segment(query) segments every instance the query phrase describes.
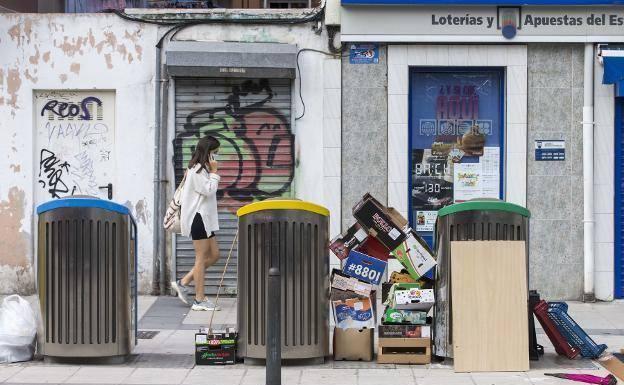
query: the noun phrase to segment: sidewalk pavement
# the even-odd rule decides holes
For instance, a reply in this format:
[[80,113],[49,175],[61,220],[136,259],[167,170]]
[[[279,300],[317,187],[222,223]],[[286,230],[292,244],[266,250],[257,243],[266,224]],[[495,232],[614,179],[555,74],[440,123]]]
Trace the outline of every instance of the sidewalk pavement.
[[[175,297],[152,297],[144,296],[139,298],[139,330],[156,332],[152,339],[140,339],[129,361],[120,365],[72,365],[34,361],[20,364],[0,365],[0,384],[39,384],[43,383],[100,384],[160,384],[265,385],[264,367],[240,364],[221,367],[195,366],[193,350],[194,334],[199,327],[208,325],[211,312],[192,312]],[[538,340],[545,348],[546,352],[539,362],[531,362],[531,370],[526,373],[454,373],[451,362],[434,363],[430,365],[386,365],[364,362],[335,362],[329,359],[323,365],[311,366],[284,366],[282,372],[282,385],[306,384],[377,385],[405,385],[409,384],[426,385],[542,385],[573,384],[569,381],[545,376],[544,373],[555,372],[584,373],[603,376],[609,373],[598,364],[586,359],[568,360],[555,354],[554,349],[541,329],[538,329]],[[611,351],[618,352],[624,345],[624,302],[586,304],[569,302],[571,316],[599,343],[606,343]],[[233,298],[220,299],[222,310],[216,313],[213,322],[214,326],[236,325],[236,303]]]

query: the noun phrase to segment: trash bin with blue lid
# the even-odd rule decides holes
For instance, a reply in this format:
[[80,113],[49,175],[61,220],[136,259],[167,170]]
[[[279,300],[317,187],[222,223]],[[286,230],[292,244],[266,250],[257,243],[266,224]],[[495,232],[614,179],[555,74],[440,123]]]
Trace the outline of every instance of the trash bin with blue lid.
[[43,356],[54,358],[116,358],[121,359],[130,354],[137,341],[137,229],[136,224],[128,208],[113,202],[90,197],[70,197],[47,202],[37,207],[38,223],[38,286],[43,322]]
[[452,241],[526,241],[526,258],[528,271],[529,210],[522,206],[496,199],[475,199],[447,206],[439,210],[435,230],[435,246],[437,259],[435,303],[434,334],[434,355],[441,357],[453,358],[452,332],[450,275],[451,253],[450,246]]

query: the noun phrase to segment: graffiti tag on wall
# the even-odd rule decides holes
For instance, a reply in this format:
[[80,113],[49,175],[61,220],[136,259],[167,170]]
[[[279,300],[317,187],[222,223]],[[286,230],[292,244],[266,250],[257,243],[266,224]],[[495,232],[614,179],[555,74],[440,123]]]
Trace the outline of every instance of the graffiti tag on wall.
[[40,188],[37,194],[40,201],[76,195],[103,196],[99,187],[111,182],[111,175],[114,171],[113,155],[114,143],[114,94],[110,92],[78,91],[37,91],[35,95],[37,117],[36,121],[38,164],[38,183]]
[[[221,176],[221,185],[218,193],[221,205],[237,207],[252,201],[288,195],[294,175],[295,160],[294,155],[294,137],[291,131],[290,110],[290,94],[277,96],[271,84],[272,80],[254,80],[234,81],[227,91],[223,103],[209,103],[215,107],[195,110],[184,116],[183,130],[177,133],[175,145],[182,147],[182,154],[178,154],[176,165],[178,170],[185,168],[198,140],[205,135],[212,135],[221,142],[219,161],[219,172]],[[287,85],[282,84],[282,88],[289,89]]]

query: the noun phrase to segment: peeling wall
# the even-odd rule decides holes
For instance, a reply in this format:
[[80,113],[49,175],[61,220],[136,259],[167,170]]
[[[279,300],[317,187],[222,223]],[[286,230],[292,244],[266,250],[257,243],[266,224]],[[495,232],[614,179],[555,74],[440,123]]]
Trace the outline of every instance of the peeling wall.
[[7,200],[0,202],[0,234],[7,234],[0,248],[0,260],[2,263],[0,266],[0,293],[6,293],[17,290],[30,294],[34,292],[32,277],[33,267],[28,257],[29,249],[30,234],[23,230],[22,224],[25,219],[25,193],[17,187],[9,188]]
[[156,39],[156,27],[125,21],[114,15],[100,14],[0,14],[0,125],[0,200],[0,294],[32,293],[34,289],[36,222],[34,211],[41,199],[37,197],[39,165],[35,134],[35,116],[41,112],[34,109],[34,90],[87,90],[94,89],[115,91],[115,122],[116,130],[114,148],[118,161],[115,167],[114,200],[135,202],[135,207],[140,207],[139,217],[139,271],[141,279],[138,287],[149,292],[152,276],[152,234],[151,213],[153,206],[153,130],[154,124],[153,101],[154,47]]
[[[35,117],[42,112],[34,109],[34,90],[111,90],[115,92],[115,130],[114,149],[117,162],[114,174],[114,200],[130,208],[137,221],[139,230],[139,290],[144,293],[152,291],[154,193],[153,189],[154,131],[154,92],[155,44],[166,28],[159,31],[157,26],[126,21],[113,14],[95,14],[0,14],[0,91],[0,158],[0,209],[15,210],[16,205],[23,207],[10,222],[0,224],[7,229],[0,232],[0,245],[10,241],[20,243],[12,255],[0,254],[0,294],[25,293],[34,291],[35,209],[40,202],[37,197],[40,162],[35,135]],[[332,215],[332,229],[339,232],[340,182],[340,140],[335,131],[340,130],[340,63],[331,57],[313,52],[301,53],[302,92],[307,114],[293,125],[296,143],[295,195],[299,198],[338,208]],[[299,47],[327,51],[327,35],[312,28],[314,23],[297,25],[203,25],[185,29],[175,36],[180,40],[260,42],[277,42],[295,44]],[[298,116],[303,112],[296,80],[293,84],[293,115]],[[173,139],[175,124],[171,88],[168,136]],[[337,122],[333,126],[332,142],[324,130],[325,121]],[[328,190],[321,181],[332,178],[334,188]],[[171,162],[172,150],[170,142],[166,162]]]

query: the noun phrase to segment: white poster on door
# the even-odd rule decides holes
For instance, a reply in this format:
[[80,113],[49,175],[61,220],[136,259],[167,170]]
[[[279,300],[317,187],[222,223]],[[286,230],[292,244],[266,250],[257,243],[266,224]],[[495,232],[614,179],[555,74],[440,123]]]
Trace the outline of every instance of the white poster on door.
[[113,175],[116,161],[114,151],[115,95],[113,91],[53,91],[35,91],[36,137],[35,163],[36,193],[37,203],[70,196],[85,195],[108,199],[108,191],[105,187],[110,183],[113,184]]
[[485,147],[483,155],[479,159],[479,163],[456,163],[454,169],[454,202],[457,203],[478,198],[499,198],[500,190],[500,177],[499,173],[500,163],[500,151],[498,147]]

